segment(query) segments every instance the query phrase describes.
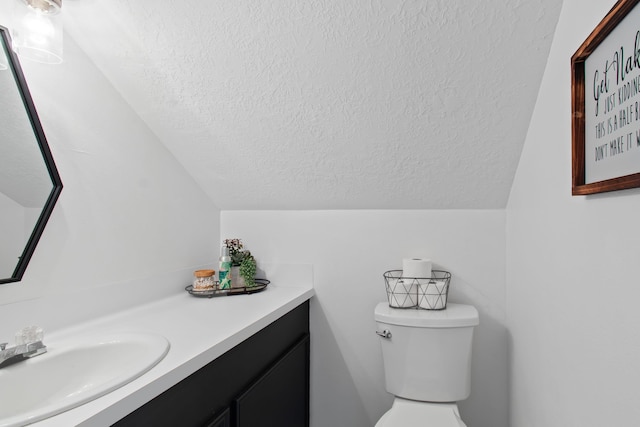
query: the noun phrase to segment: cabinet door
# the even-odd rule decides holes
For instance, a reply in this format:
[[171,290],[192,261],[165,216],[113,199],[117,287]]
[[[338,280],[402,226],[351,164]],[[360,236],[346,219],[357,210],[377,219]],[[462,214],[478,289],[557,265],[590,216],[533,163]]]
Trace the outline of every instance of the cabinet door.
[[306,335],[283,356],[263,375],[257,380],[242,394],[234,402],[234,407],[236,427],[265,427],[269,426],[308,427],[309,423],[309,335]]
[[222,413],[209,423],[205,426],[208,427],[229,427],[231,426],[230,421],[230,412],[229,408],[226,408]]

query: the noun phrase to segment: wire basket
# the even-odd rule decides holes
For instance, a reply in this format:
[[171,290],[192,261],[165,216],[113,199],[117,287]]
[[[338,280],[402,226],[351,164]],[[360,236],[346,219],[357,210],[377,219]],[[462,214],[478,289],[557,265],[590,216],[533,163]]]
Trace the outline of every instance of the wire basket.
[[442,310],[446,309],[451,274],[445,271],[433,270],[430,278],[402,277],[403,270],[392,270],[384,273],[385,283],[389,306],[396,308],[413,308],[431,310]]

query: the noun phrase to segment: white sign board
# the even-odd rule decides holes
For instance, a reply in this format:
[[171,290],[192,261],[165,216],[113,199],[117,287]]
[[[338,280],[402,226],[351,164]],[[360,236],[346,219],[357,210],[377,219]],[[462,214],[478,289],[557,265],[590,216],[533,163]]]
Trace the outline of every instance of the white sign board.
[[588,57],[585,62],[584,74],[585,98],[585,184],[591,183],[633,174],[640,172],[640,5],[636,5]]

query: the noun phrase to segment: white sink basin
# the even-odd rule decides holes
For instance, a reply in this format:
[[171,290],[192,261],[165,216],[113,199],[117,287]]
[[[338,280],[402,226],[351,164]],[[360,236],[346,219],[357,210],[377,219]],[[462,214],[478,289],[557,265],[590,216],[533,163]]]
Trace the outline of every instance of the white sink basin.
[[169,350],[169,343],[164,337],[152,334],[122,333],[48,343],[45,337],[48,353],[0,369],[0,427],[25,425],[58,414],[104,395],[144,374],[159,362]]

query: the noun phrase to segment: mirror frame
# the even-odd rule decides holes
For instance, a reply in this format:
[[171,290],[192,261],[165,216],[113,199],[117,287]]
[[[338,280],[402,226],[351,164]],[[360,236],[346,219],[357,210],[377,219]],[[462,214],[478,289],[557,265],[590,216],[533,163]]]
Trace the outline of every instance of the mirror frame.
[[8,66],[15,80],[36,139],[52,182],[52,189],[33,230],[19,259],[11,278],[0,278],[0,284],[20,281],[24,274],[63,187],[61,180],[39,119],[17,56],[12,49],[11,38],[6,27],[0,26],[0,36],[1,46],[7,58]]

